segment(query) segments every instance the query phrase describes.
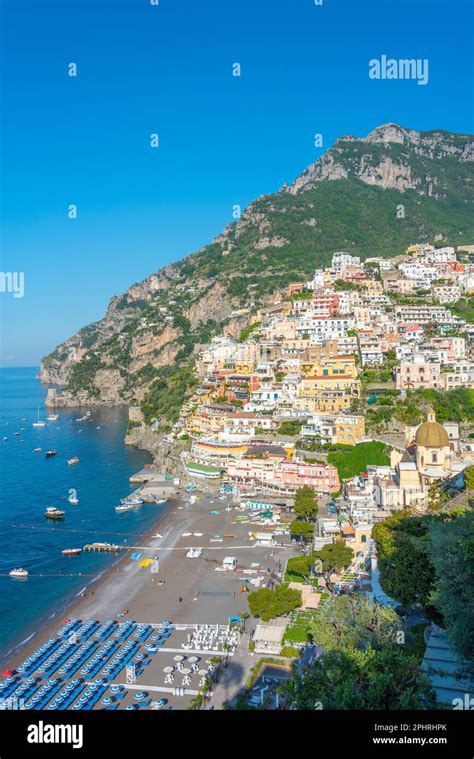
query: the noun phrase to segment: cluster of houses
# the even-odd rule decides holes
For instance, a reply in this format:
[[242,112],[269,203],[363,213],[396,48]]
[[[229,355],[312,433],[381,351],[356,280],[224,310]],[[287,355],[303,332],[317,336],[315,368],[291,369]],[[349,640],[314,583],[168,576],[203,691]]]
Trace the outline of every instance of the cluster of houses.
[[[253,313],[241,339],[224,336],[214,338],[198,355],[197,368],[201,383],[185,404],[172,434],[191,438],[191,451],[185,454],[188,471],[198,477],[223,478],[243,492],[259,492],[290,497],[300,486],[309,485],[318,493],[331,495],[342,488],[335,466],[305,455],[313,440],[318,445],[354,446],[366,440],[364,415],[358,411],[362,394],[361,372],[389,367],[391,383],[401,395],[418,388],[446,390],[462,387],[474,388],[474,363],[471,344],[474,326],[459,316],[451,305],[474,292],[474,265],[463,262],[472,251],[416,244],[395,259],[371,258],[364,261],[345,252],[334,253],[330,267],[317,270],[310,281],[290,283],[282,299]],[[354,498],[354,511],[364,512],[361,518],[372,524],[376,511],[426,503],[428,482],[440,474],[460,471],[465,464],[455,448],[460,432],[452,426],[447,430],[430,417],[428,437],[407,429],[406,451],[392,450],[392,467],[375,467],[364,481],[344,484],[345,494]],[[444,444],[431,450],[433,440]],[[427,454],[421,451],[427,441]]]

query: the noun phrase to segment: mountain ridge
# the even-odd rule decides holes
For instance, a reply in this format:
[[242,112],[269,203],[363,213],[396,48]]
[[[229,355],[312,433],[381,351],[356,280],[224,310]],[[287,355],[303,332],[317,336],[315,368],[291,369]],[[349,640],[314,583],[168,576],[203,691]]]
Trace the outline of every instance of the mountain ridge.
[[180,388],[171,404],[174,409],[185,397],[192,375],[193,354],[197,347],[221,333],[237,336],[259,306],[276,298],[291,280],[304,280],[318,266],[327,265],[334,250],[347,250],[362,257],[396,255],[411,243],[442,239],[456,245],[474,238],[474,224],[472,220],[474,137],[437,130],[419,132],[390,122],[373,129],[365,138],[342,137],[288,185],[283,185],[278,192],[261,196],[247,206],[239,218],[231,223],[207,245],[135,283],[122,294],[111,298],[104,318],[85,327],[58,346],[41,363],[40,380],[65,387],[58,403],[69,406],[84,403],[146,403],[151,394],[160,406],[159,392],[172,394],[174,388]]

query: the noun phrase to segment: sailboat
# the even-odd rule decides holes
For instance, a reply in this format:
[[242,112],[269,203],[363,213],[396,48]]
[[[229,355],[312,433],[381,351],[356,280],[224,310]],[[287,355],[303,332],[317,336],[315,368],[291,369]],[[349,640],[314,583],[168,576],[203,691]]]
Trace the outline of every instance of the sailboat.
[[39,410],[39,405],[37,411],[38,416],[37,417],[37,421],[32,424],[33,427],[43,427],[46,425],[45,421],[40,421]]

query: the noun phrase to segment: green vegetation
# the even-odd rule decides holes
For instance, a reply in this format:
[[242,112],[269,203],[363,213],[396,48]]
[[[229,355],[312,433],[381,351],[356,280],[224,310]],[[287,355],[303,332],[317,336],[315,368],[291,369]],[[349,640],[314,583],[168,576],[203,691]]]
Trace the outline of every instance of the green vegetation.
[[198,382],[191,368],[177,368],[172,365],[159,370],[160,377],[151,384],[147,393],[141,404],[141,409],[147,424],[151,423],[154,419],[174,422],[178,419],[180,410],[187,394]]
[[293,509],[294,512],[297,517],[307,520],[311,520],[316,519],[318,512],[318,505],[316,495],[314,489],[309,486],[304,486],[297,489],[294,502]]
[[428,680],[421,671],[419,658],[404,644],[407,634],[400,619],[393,610],[378,605],[363,596],[343,596],[333,598],[310,623],[310,633],[313,641],[324,648],[322,656],[315,660],[308,671],[295,672],[295,677],[287,686],[288,697],[296,709],[380,709],[389,710],[412,709],[432,709],[435,705],[435,698]]
[[299,434],[303,425],[303,422],[298,420],[284,420],[280,425],[278,429],[278,433],[282,435],[295,436]]
[[379,465],[386,465],[390,463],[389,451],[389,447],[379,442],[368,442],[356,445],[347,450],[330,452],[328,455],[328,462],[332,464],[337,468],[340,480],[358,475],[365,470],[368,464]]
[[90,397],[95,398],[99,397],[100,393],[94,382],[96,374],[99,370],[105,367],[98,352],[94,351],[90,351],[78,362],[73,367],[66,389],[73,393],[77,393],[81,391],[86,391]]
[[372,533],[376,543],[379,558],[380,580],[384,591],[408,609],[419,604],[430,617],[446,628],[448,637],[459,653],[469,659],[474,659],[474,513],[471,509],[416,516],[403,512],[392,516],[375,526]]
[[280,616],[299,607],[302,603],[301,592],[297,590],[291,589],[286,584],[281,584],[274,589],[264,588],[254,591],[248,595],[248,603],[251,614],[259,617],[264,621],[268,621],[273,618]]
[[322,549],[313,553],[313,562],[319,559],[322,563],[322,568],[325,576],[327,588],[331,590],[331,583],[330,578],[333,573],[347,568],[350,566],[354,556],[354,551],[339,540],[333,543],[324,545]]
[[474,322],[474,296],[470,296],[469,298],[462,298],[455,303],[449,306],[450,310],[456,315],[468,322]]
[[307,542],[311,540],[314,534],[315,527],[314,523],[300,520],[295,520],[290,523],[290,529],[292,537],[296,537],[301,538],[302,542]]
[[242,329],[239,338],[239,342],[245,342],[252,333],[259,329],[261,325],[261,321],[257,321]]
[[296,556],[289,559],[286,566],[285,579],[286,582],[290,582],[307,583],[310,575],[310,568],[314,562],[311,556]]

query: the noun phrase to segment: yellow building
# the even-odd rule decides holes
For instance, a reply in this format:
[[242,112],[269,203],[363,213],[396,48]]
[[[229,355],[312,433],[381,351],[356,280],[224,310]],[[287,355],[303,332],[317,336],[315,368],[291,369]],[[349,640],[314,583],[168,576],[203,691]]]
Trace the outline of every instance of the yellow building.
[[302,374],[306,377],[316,377],[343,376],[353,378],[357,378],[357,369],[354,356],[336,356],[333,358],[321,358],[321,360],[302,362],[300,365]]
[[320,393],[327,391],[333,392],[342,391],[351,397],[359,397],[361,390],[361,382],[355,378],[352,374],[344,374],[342,370],[338,370],[327,374],[323,373],[304,376],[299,383],[298,388],[298,397],[312,397],[320,395]]
[[345,391],[323,391],[317,395],[295,398],[292,402],[295,408],[306,411],[324,413],[337,413],[349,409],[351,405],[352,399]]
[[347,417],[343,416],[337,417],[335,421],[335,438],[334,443],[338,444],[353,445],[361,441],[365,434],[365,420],[363,416],[359,415],[352,415]]

